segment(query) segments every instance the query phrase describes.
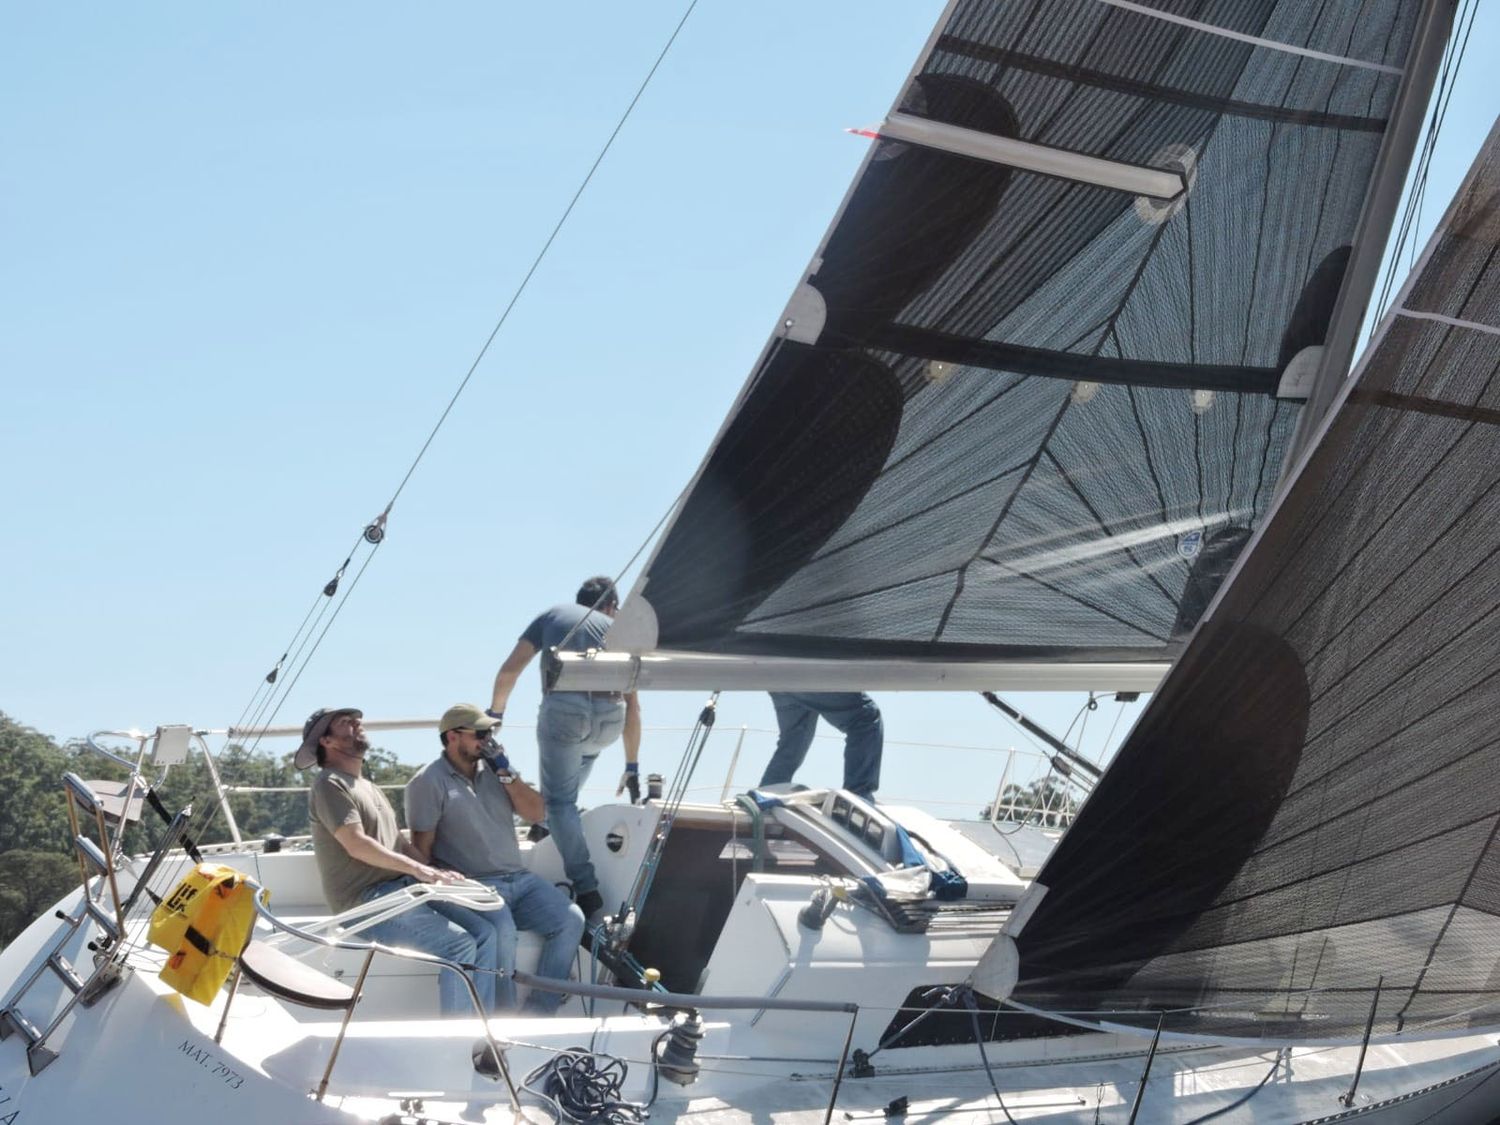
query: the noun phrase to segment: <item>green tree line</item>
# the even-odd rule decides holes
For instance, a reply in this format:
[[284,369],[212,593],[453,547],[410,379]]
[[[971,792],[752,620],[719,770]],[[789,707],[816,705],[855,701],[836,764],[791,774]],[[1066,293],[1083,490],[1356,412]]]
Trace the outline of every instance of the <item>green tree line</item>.
[[[78,884],[80,875],[73,851],[62,778],[69,771],[86,780],[125,780],[128,770],[89,749],[82,741],[60,744],[0,712],[0,948],[9,943],[27,924]],[[209,776],[196,745],[186,763],[173,767],[155,791],[170,814],[192,806],[189,835],[204,844],[231,839]],[[270,835],[295,836],[309,832],[307,801],[305,792],[235,795],[229,802],[243,839],[254,840]],[[294,749],[280,755],[232,743],[214,756],[224,786],[305,787],[309,778],[293,766]],[[126,834],[123,850],[133,853],[154,851],[167,826],[148,808]],[[402,784],[415,771],[384,750],[372,748],[367,758],[367,775],[380,784]]]
[[[1076,814],[1081,803],[1065,780],[1050,774],[1024,785],[1012,783],[1006,785],[999,802],[1001,818],[1017,822],[1057,828],[1066,826]],[[986,820],[991,818],[993,806],[988,804],[981,810],[980,818]]]

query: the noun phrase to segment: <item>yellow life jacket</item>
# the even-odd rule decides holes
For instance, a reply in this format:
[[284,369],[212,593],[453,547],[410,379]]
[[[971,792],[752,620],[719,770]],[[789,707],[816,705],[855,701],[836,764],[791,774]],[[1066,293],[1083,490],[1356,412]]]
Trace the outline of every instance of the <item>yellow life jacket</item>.
[[159,975],[164,982],[187,997],[204,1004],[211,1003],[249,940],[255,917],[253,893],[243,874],[226,865],[201,863],[176,888],[153,912],[148,934],[150,942],[168,951],[170,955]]

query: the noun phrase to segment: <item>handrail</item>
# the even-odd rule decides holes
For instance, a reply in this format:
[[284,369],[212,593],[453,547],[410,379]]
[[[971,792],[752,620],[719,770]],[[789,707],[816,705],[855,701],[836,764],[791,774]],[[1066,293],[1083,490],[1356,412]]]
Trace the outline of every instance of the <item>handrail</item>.
[[[631,989],[539,977],[516,969],[507,973],[517,983],[554,992],[637,1004],[648,1003],[654,1006],[714,1010],[778,1010],[848,1014],[851,1018],[850,1032],[861,1008],[854,1002],[786,999],[762,996],[711,996]],[[491,1031],[476,989],[467,969],[461,963],[421,951],[391,947],[379,942],[326,936],[286,921],[270,910],[262,884],[247,877],[257,917],[277,932],[297,938],[322,949],[363,953],[368,957],[377,953],[410,962],[429,964],[458,973],[480,1018],[483,1035],[497,1062],[516,1113],[520,1113],[519,1097],[505,1057]],[[324,1078],[324,1089],[340,1049],[348,1024],[347,1016],[332,1048],[329,1066]],[[358,998],[358,991],[351,1001],[351,1008]]]
[[138,763],[117,754],[101,746],[95,739],[102,737],[120,737],[136,741],[144,747],[145,742],[150,736],[141,731],[132,729],[127,731],[107,730],[95,731],[86,736],[84,742],[87,747],[97,753],[136,773],[138,769]]
[[[85,737],[85,745],[94,752],[130,770],[130,787],[125,796],[127,806],[135,791],[136,782],[145,778],[144,768],[147,744],[153,736],[139,730],[96,730]],[[228,799],[232,789],[224,785],[218,772],[216,763],[204,736],[207,732],[194,730],[190,736],[198,745],[211,780],[218,806],[225,818],[232,840],[236,844],[243,844],[243,839]],[[120,737],[137,742],[139,747],[137,759],[132,761],[102,746],[97,740],[103,737]],[[116,850],[122,844],[125,827],[125,818],[121,817],[115,844]],[[156,778],[158,783],[166,777],[167,767],[162,766]],[[149,791],[153,786],[148,782],[145,787]]]
[[[467,969],[458,962],[421,951],[391,947],[375,941],[360,941],[322,936],[283,920],[270,910],[265,900],[269,897],[262,885],[246,876],[246,883],[250,886],[257,916],[275,930],[298,938],[325,949],[361,952],[369,957],[376,953],[402,960],[432,964],[453,971],[463,982],[474,1009],[479,1017],[483,1036],[492,1052],[508,1090],[513,1112],[520,1115],[520,1101],[506,1059],[488,1025],[487,1015]],[[349,1022],[346,1017],[333,1048],[324,1083],[325,1089]]]

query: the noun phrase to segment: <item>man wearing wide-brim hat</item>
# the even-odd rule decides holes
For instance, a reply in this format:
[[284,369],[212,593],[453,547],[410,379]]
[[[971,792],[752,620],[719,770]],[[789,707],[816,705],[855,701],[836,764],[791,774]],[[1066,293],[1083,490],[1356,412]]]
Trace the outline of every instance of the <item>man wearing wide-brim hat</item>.
[[[362,773],[369,745],[362,726],[362,712],[354,707],[316,710],[307,720],[294,762],[299,769],[320,766],[310,790],[310,810],[314,848],[325,897],[332,911],[339,913],[415,882],[448,884],[464,880],[457,872],[427,865],[398,827],[394,810],[382,791]],[[364,930],[363,935],[386,944],[411,948],[476,967],[473,981],[486,1012],[494,1008],[495,928],[476,913],[448,902],[417,906]],[[457,974],[445,969],[439,975],[439,1008],[443,1015],[475,1015],[469,991]]]

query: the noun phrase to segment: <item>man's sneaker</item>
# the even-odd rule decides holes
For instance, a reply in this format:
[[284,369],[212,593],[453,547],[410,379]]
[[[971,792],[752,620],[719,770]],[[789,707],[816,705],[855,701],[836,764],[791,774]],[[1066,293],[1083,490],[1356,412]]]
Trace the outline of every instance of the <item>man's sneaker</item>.
[[586,924],[591,927],[602,918],[604,910],[604,902],[598,890],[590,890],[579,894],[576,899],[576,903],[585,915]]

